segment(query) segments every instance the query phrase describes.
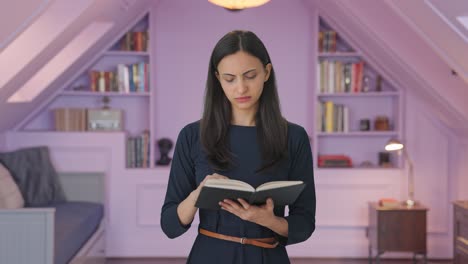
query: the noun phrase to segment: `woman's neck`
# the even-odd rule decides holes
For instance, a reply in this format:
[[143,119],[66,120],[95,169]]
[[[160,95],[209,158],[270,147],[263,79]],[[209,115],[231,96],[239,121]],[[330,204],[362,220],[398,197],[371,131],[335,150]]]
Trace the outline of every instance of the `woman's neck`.
[[251,111],[247,112],[241,111],[243,112],[237,111],[233,111],[232,120],[231,119],[231,124],[241,126],[254,126],[256,125],[256,121],[255,116],[256,113]]

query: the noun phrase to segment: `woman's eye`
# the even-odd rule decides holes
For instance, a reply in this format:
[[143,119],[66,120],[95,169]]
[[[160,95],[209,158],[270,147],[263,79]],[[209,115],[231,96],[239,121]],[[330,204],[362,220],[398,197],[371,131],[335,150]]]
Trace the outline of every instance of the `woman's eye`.
[[253,79],[258,75],[255,74],[253,75],[247,75],[246,78],[249,79]]
[[233,79],[225,79],[226,82],[231,83],[235,80]]

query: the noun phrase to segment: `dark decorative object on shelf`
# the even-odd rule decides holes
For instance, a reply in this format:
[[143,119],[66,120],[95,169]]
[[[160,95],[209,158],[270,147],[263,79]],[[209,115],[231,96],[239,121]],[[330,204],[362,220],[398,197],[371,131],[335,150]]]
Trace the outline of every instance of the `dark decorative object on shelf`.
[[360,122],[360,128],[359,126],[360,131],[369,131],[370,129],[370,120],[368,119],[361,119]]
[[364,168],[370,168],[374,167],[374,164],[370,161],[367,160],[362,162],[359,165],[359,167]]
[[83,85],[80,85],[76,86],[72,87],[72,89],[70,90],[77,91],[88,91],[88,90],[87,86]]
[[377,116],[375,120],[374,127],[375,130],[380,131],[386,131],[390,130],[389,120],[388,117],[384,116]]
[[379,152],[378,157],[378,162],[379,166],[384,167],[392,167],[392,164],[390,160],[390,153],[386,152]]
[[110,98],[107,96],[103,96],[102,101],[103,105],[102,109],[110,109],[110,105],[109,107],[110,102]]
[[376,90],[377,92],[381,92],[382,90],[382,78],[379,74],[377,77],[376,84]]
[[156,164],[159,165],[169,165],[172,159],[168,155],[173,146],[173,143],[171,139],[167,138],[162,138],[157,141],[157,142],[160,152],[160,159],[156,161]]

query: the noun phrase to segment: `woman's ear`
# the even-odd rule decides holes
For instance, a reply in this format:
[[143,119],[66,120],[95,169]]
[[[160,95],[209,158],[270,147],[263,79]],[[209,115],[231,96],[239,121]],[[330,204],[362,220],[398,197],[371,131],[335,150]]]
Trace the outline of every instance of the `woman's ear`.
[[220,81],[219,78],[219,73],[216,71],[214,72],[216,77],[218,80],[219,81]]
[[271,63],[267,63],[269,64],[265,65],[265,69],[266,73],[265,77],[264,82],[267,82],[270,76],[271,71],[272,67]]

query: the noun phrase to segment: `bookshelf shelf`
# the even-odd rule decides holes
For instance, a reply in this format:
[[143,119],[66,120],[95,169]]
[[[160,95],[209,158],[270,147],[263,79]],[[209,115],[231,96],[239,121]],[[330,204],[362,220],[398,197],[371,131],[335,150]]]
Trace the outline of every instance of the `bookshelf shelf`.
[[129,93],[121,92],[101,92],[81,91],[65,91],[61,93],[61,95],[68,96],[92,96],[99,97],[103,96],[118,97],[149,97],[151,93],[147,92],[127,92]]
[[[350,159],[355,168],[319,168],[325,170],[336,169],[340,171],[350,169],[370,169],[387,170],[401,167],[401,159],[394,153],[390,154],[390,164],[380,167],[385,145],[389,139],[401,137],[401,90],[394,86],[377,70],[373,66],[361,52],[353,47],[321,17],[317,17],[318,48],[315,59],[317,77],[314,92],[315,123],[313,127],[314,141],[313,150],[317,165],[320,156],[327,155],[343,155]],[[381,126],[383,121],[386,128],[379,130],[374,130],[377,125]],[[363,125],[371,131],[361,131]],[[370,164],[370,167],[360,167],[361,164]]]
[[[152,109],[154,109],[152,97],[153,83],[154,79],[150,78],[152,57],[149,39],[149,35],[151,31],[150,10],[146,10],[116,36],[116,41],[108,43],[95,59],[89,61],[85,68],[75,76],[67,86],[53,98],[44,111],[39,114],[22,129],[26,131],[39,131],[58,135],[67,134],[73,134],[91,136],[99,134],[112,134],[118,132],[123,134],[124,138],[120,144],[125,157],[123,166],[133,169],[137,168],[141,170],[154,168],[154,130]],[[109,109],[103,110],[103,106],[108,106]],[[90,126],[94,131],[88,131]]]
[[371,131],[367,132],[361,131],[357,131],[353,132],[318,132],[317,135],[319,137],[383,137],[394,136],[398,136],[398,132],[394,131]]
[[320,58],[337,57],[346,57],[344,58],[351,57],[361,57],[362,55],[358,52],[319,52],[318,57]]
[[321,93],[317,94],[317,97],[321,98],[332,97],[389,97],[393,96],[396,97],[400,95],[398,92],[388,91],[385,91],[381,92],[360,92],[354,93],[350,92],[332,93]]
[[316,168],[316,172],[321,172],[319,171],[326,172],[331,172],[335,171],[338,172],[346,170],[358,171],[360,170],[369,171],[373,170],[378,171],[384,171],[399,170],[399,168],[395,167],[380,167],[376,166],[372,167],[364,167],[356,166],[354,167],[345,167],[341,168],[337,167],[320,167]]
[[139,51],[127,51],[111,50],[113,51],[108,51],[103,53],[104,56],[141,56],[143,57],[150,56],[149,52]]

